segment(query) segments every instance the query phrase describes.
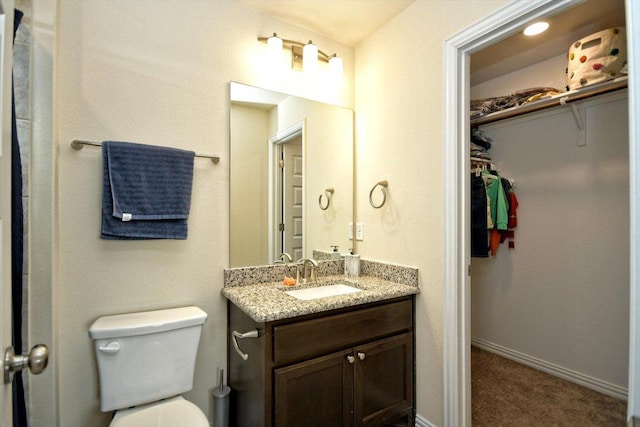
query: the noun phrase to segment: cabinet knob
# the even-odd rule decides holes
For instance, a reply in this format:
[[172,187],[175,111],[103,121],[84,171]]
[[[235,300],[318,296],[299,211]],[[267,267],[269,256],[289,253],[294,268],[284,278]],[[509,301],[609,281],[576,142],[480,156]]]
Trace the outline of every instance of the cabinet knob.
[[348,355],[346,358],[349,363],[352,364],[355,362],[355,357],[352,355]]
[[366,356],[365,353],[361,352],[358,352],[357,355],[360,360],[364,360]]

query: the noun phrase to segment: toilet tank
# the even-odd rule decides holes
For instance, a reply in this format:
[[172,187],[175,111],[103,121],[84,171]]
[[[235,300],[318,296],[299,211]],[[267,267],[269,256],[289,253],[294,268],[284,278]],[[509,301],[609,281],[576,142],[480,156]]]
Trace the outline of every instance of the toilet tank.
[[181,394],[192,389],[197,351],[202,328],[207,316],[203,310],[194,306],[100,317],[90,326],[89,335],[94,341],[99,374],[101,406],[103,412],[134,406]]

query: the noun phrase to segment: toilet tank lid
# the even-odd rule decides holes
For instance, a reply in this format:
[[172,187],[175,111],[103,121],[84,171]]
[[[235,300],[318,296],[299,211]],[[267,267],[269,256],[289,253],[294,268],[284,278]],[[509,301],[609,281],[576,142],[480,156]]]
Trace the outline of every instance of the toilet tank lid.
[[150,311],[115,315],[104,316],[97,319],[91,326],[89,330],[89,334],[92,339],[99,339],[131,336],[154,333],[204,324],[208,314],[196,306],[183,307]]

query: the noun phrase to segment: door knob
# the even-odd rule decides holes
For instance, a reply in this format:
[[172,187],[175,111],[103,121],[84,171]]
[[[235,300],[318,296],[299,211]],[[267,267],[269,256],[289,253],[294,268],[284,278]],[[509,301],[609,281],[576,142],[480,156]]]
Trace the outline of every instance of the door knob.
[[346,358],[349,363],[352,364],[355,362],[355,357],[352,355],[348,355]]
[[365,353],[361,352],[358,352],[357,355],[360,360],[364,360],[366,356]]
[[16,355],[12,346],[8,347],[5,352],[4,363],[4,380],[5,384],[11,383],[13,378],[14,373],[22,370],[27,367],[29,367],[31,373],[35,375],[39,374],[46,368],[48,361],[48,357],[49,351],[45,344],[39,344],[34,346],[28,354],[22,355]]

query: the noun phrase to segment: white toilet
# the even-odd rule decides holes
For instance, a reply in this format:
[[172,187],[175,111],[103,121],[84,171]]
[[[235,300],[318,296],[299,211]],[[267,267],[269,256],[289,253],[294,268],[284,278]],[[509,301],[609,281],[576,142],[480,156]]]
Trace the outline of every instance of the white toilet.
[[197,306],[177,308],[100,317],[90,326],[89,335],[94,340],[99,372],[101,409],[104,412],[116,410],[110,427],[179,427],[210,427],[207,418],[196,405],[184,399],[180,394],[192,389],[196,356],[202,327],[208,315]]

